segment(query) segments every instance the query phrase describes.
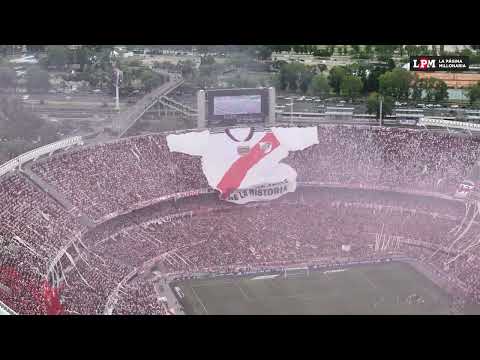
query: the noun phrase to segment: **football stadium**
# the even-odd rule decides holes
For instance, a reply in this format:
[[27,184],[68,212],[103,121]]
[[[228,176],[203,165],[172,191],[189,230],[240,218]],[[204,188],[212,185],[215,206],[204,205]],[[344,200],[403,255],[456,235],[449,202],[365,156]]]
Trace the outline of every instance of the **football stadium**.
[[[260,123],[229,127],[215,127],[123,137],[104,141],[71,138],[15,160],[0,176],[0,306],[5,313],[18,314],[442,314],[475,313],[480,297],[479,204],[475,194],[480,152],[480,139],[469,134],[434,130],[430,128],[339,124],[300,126]],[[224,112],[227,102],[222,100],[220,108]]]

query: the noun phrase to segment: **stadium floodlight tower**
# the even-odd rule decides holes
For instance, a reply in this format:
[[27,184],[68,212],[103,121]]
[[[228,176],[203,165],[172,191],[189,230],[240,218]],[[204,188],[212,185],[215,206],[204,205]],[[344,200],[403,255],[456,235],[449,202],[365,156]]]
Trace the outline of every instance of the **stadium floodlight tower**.
[[110,62],[113,68],[113,76],[115,79],[115,110],[118,111],[120,110],[119,101],[119,86],[120,84],[123,80],[123,72],[119,69],[118,64],[118,59],[119,53],[114,50],[112,50],[109,55],[110,57]]
[[268,88],[248,88],[226,89],[212,89],[200,90],[197,94],[197,106],[198,118],[197,127],[200,128],[216,127],[259,124],[266,126],[273,126],[275,123],[275,113],[276,103],[275,88],[272,87]]
[[115,106],[115,110],[119,111],[120,110],[119,101],[119,85],[120,83],[123,79],[123,73],[120,69],[116,68],[115,67],[114,73],[115,71],[115,87],[116,91]]

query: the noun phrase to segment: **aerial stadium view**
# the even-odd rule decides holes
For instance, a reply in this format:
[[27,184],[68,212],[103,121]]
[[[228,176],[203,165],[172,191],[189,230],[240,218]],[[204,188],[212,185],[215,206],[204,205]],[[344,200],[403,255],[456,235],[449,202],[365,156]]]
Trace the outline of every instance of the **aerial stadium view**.
[[[480,45],[147,45],[0,45],[0,314],[13,315],[480,315],[480,136]],[[456,69],[441,64],[461,64]]]

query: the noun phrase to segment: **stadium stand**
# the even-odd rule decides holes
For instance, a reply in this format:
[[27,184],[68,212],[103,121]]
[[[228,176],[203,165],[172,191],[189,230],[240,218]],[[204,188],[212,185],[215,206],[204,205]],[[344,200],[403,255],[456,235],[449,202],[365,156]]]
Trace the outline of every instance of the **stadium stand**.
[[29,300],[32,292],[41,288],[41,284],[47,280],[47,264],[53,259],[57,252],[73,238],[80,235],[82,227],[72,215],[66,212],[54,201],[20,174],[16,174],[0,178],[0,202],[2,206],[0,210],[0,285],[1,283],[0,294],[6,294],[6,298],[0,299],[8,306],[23,313],[34,313],[38,310],[36,303]]
[[170,153],[164,135],[151,135],[142,137],[135,137],[90,147],[52,157],[46,161],[35,163],[32,170],[57,187],[79,208],[90,217],[100,222],[115,216],[119,213],[130,210],[133,206],[144,206],[156,201],[163,196],[208,186],[202,173],[200,160],[187,155]]
[[[59,260],[62,273],[59,289],[63,312],[69,314],[127,314],[131,313],[168,314],[168,306],[157,294],[150,280],[139,275],[148,266],[157,267],[157,273],[186,276],[195,272],[240,271],[315,262],[332,263],[342,259],[373,259],[394,255],[406,255],[432,265],[465,291],[475,301],[480,301],[480,292],[477,205],[449,199],[480,156],[480,142],[477,138],[422,130],[333,125],[319,127],[319,144],[300,152],[292,152],[285,161],[298,171],[299,190],[272,202],[240,206],[220,201],[215,193],[177,199],[173,194],[208,188],[199,158],[169,151],[163,134],[139,136],[68,150],[37,161],[31,167],[35,173],[63,193],[79,211],[69,213],[18,172],[0,178],[0,202],[7,205],[0,209],[0,300],[19,314],[50,313],[41,292],[48,278],[49,264],[63,248],[76,239],[84,244]],[[98,225],[89,229],[79,224],[76,217],[81,212],[93,218]],[[411,189],[431,195],[425,196],[407,194]],[[320,188],[303,185],[336,185],[342,187]],[[371,191],[380,188],[392,191]]]
[[[321,126],[319,130],[319,144],[300,152],[292,152],[286,160],[297,172],[299,181],[314,181],[331,184],[349,184],[361,186],[383,186],[402,189],[408,187],[434,192],[451,193],[474,163],[480,154],[480,148],[478,139],[418,130],[343,126]],[[169,152],[164,135],[147,135],[89,147],[51,157],[46,161],[40,161],[34,164],[33,169],[36,173],[59,188],[80,209],[95,220],[101,222],[140,204],[147,205],[168,194],[209,187],[201,170],[200,158]]]

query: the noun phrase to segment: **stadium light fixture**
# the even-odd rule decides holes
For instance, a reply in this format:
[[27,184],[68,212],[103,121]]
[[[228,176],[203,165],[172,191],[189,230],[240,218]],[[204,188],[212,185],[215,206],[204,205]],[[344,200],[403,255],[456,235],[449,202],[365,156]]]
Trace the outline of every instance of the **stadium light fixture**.
[[381,128],[382,125],[382,115],[383,101],[383,97],[381,94],[379,97],[380,104],[379,102],[379,124]]

